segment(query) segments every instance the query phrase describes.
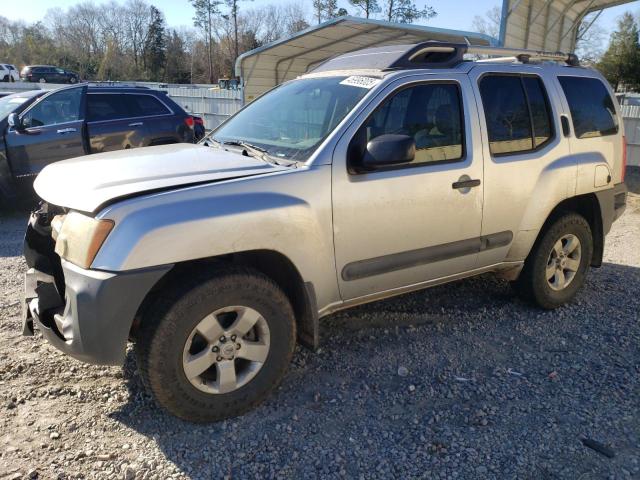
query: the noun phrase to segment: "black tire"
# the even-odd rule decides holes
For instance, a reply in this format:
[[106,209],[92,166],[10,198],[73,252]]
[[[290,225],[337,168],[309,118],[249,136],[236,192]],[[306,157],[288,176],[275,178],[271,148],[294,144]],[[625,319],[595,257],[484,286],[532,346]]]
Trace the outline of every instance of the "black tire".
[[5,82],[9,82],[10,80],[9,76],[7,75],[4,76],[2,81]]
[[[567,213],[554,220],[542,233],[537,240],[525,262],[524,268],[514,286],[516,291],[524,298],[545,309],[554,309],[572,301],[580,288],[583,286],[593,256],[593,238],[589,224],[585,218],[575,213]],[[575,235],[580,242],[581,254],[578,268],[573,278],[567,286],[560,290],[554,290],[547,281],[546,270],[550,254],[556,242],[566,235]]]
[[[138,367],[145,385],[151,392],[158,404],[176,416],[185,420],[200,423],[217,421],[240,415],[258,405],[277,387],[284,376],[291,360],[295,344],[295,320],[293,310],[284,292],[268,277],[251,269],[229,266],[210,272],[193,273],[185,275],[175,282],[144,309],[140,328],[136,335],[136,351]],[[244,385],[227,393],[206,393],[194,387],[185,374],[183,366],[183,350],[191,332],[204,317],[221,308],[233,305],[243,305],[258,311],[267,322],[270,333],[270,345],[267,357],[255,376]]]

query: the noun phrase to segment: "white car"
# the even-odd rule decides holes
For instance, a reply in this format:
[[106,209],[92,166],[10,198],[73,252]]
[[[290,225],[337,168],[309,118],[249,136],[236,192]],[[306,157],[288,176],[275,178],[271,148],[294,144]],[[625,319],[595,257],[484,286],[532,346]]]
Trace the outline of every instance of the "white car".
[[9,64],[0,64],[0,81],[7,82],[14,82],[20,80],[19,73],[15,65]]

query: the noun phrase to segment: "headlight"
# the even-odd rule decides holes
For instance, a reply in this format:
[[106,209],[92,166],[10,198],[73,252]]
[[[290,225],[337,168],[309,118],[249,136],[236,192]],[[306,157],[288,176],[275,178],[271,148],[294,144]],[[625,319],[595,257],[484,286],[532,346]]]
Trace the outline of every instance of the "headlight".
[[103,243],[114,226],[114,222],[110,220],[100,220],[75,212],[62,216],[56,216],[52,221],[52,236],[56,242],[54,251],[62,258],[83,268],[89,268]]

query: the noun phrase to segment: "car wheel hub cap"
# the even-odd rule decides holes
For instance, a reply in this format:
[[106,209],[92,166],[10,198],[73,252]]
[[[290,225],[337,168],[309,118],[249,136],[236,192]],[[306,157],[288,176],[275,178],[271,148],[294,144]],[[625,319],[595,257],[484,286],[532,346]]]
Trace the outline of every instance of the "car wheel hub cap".
[[268,324],[262,315],[254,309],[243,306],[231,306],[217,310],[203,318],[191,332],[184,345],[182,363],[183,371],[188,381],[199,390],[213,394],[229,393],[245,385],[258,373],[268,356],[270,345],[270,334]]
[[578,237],[572,234],[568,234],[561,237],[553,246],[549,255],[546,270],[546,278],[549,286],[552,290],[559,291],[567,287],[573,280],[579,268],[581,259],[581,245]]

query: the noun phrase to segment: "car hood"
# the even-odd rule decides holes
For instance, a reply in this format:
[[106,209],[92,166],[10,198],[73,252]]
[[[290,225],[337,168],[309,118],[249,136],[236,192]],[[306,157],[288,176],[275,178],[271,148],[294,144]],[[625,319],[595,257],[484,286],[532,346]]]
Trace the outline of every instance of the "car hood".
[[39,197],[54,205],[90,212],[118,198],[156,190],[270,173],[291,168],[266,163],[259,159],[243,155],[236,151],[227,151],[221,148],[190,144],[172,144],[102,153],[56,162],[45,167],[35,179],[34,188]]

